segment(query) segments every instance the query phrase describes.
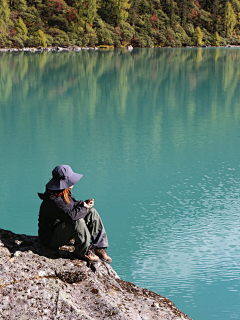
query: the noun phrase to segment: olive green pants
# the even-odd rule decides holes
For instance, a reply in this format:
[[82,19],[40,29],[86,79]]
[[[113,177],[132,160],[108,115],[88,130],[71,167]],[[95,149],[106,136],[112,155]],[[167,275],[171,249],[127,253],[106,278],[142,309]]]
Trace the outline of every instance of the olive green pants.
[[63,222],[58,225],[54,230],[54,234],[52,239],[50,243],[50,248],[59,248],[59,247],[67,244],[71,239],[75,238],[75,251],[85,255],[91,243],[98,248],[104,248],[108,247],[108,241],[106,233],[101,219],[97,211],[93,208],[91,208],[85,217],[75,221]]

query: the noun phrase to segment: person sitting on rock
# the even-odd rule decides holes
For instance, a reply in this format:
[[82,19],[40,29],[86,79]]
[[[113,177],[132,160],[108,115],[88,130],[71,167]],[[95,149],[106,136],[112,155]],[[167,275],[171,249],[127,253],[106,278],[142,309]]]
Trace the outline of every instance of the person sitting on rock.
[[55,167],[52,173],[52,179],[46,185],[46,190],[44,194],[37,193],[42,201],[40,208],[39,216],[38,233],[40,241],[43,245],[52,249],[57,249],[62,246],[67,244],[71,239],[75,239],[74,247],[75,245],[74,257],[90,262],[96,262],[100,259],[111,264],[112,259],[108,255],[106,249],[108,246],[108,239],[101,219],[97,211],[93,208],[94,204],[94,199],[82,201],[77,201],[72,195],[71,189],[75,183],[81,179],[83,175],[74,172],[69,165],[60,165]]

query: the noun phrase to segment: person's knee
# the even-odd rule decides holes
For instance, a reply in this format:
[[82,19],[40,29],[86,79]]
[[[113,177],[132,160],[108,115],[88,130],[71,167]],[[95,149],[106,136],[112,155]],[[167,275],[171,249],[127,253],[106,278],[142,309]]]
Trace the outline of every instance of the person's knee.
[[93,219],[97,217],[99,217],[99,215],[96,209],[95,208],[91,208],[90,210],[89,208],[89,213],[93,218]]
[[99,214],[95,208],[91,208],[89,211],[89,213],[86,218],[86,223],[89,224],[87,223],[91,222],[101,221],[101,219]]
[[86,228],[86,224],[84,219],[82,218],[74,221],[73,222],[73,223],[75,231],[80,232],[81,232]]

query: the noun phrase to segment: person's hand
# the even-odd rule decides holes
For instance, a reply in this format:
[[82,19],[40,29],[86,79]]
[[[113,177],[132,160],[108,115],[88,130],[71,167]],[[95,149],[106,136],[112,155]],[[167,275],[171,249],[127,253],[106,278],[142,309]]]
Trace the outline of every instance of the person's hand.
[[92,208],[94,205],[94,199],[88,199],[90,200],[86,200],[83,202],[83,206],[87,208]]
[[92,199],[88,200],[88,203],[86,203],[90,206],[88,207],[91,208],[94,206],[94,199]]

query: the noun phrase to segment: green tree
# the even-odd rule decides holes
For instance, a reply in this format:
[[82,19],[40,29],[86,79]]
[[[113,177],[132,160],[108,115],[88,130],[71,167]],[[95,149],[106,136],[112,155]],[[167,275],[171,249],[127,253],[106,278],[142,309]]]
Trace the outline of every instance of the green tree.
[[237,21],[236,16],[236,14],[235,14],[232,6],[230,2],[228,2],[230,1],[226,2],[225,9],[224,23],[225,29],[225,35],[228,37],[230,37],[232,34]]
[[115,26],[119,25],[121,21],[126,21],[128,17],[128,11],[130,7],[130,5],[129,0],[101,0],[100,2],[100,6],[99,13],[103,20],[109,23],[110,24],[114,24]]
[[220,47],[220,37],[218,33],[219,32],[215,32],[214,36],[213,37],[213,45],[218,47],[219,45]]
[[186,27],[186,24],[190,14],[190,11],[189,0],[179,0],[178,3],[179,3],[178,5],[180,13],[181,23],[182,26],[185,27]]
[[2,33],[6,34],[8,31],[8,27],[10,23],[10,11],[7,0],[0,0],[0,33]]
[[200,27],[198,26],[195,30],[193,36],[193,40],[194,38],[195,45],[200,46],[202,46],[203,42],[202,40],[203,38],[203,34]]
[[95,0],[88,0],[87,4],[88,6],[87,19],[87,23],[92,24],[93,24],[93,22],[96,16],[97,12],[97,1]]
[[33,36],[39,29],[43,30],[43,23],[42,23],[40,15],[37,9],[33,6],[29,7],[28,8],[26,11],[21,13],[21,17],[28,27],[28,33],[29,37],[31,35]]
[[9,30],[9,28],[12,24],[11,20],[10,19],[10,11],[9,6],[7,0],[0,0],[0,46],[4,46],[7,45],[8,40],[7,38]]
[[18,37],[24,41],[28,40],[27,39],[28,30],[26,26],[21,17],[20,16],[15,25],[15,29]]
[[78,20],[82,26],[86,28],[87,23],[88,24],[92,25],[97,14],[98,1],[96,0],[74,0],[72,6],[77,9],[78,13],[77,15],[78,19]]
[[220,7],[219,0],[213,0],[212,6],[213,18],[212,22],[213,24],[213,29],[214,31],[218,31],[219,29],[219,23],[220,25],[219,17],[219,13]]
[[34,38],[35,42],[36,45],[39,46],[47,47],[47,41],[46,36],[43,31],[39,29],[36,33]]
[[10,0],[10,6],[14,8],[14,10],[24,11],[27,10],[27,5],[26,0]]
[[232,0],[232,4],[235,9],[239,11],[240,9],[240,1],[238,0]]

